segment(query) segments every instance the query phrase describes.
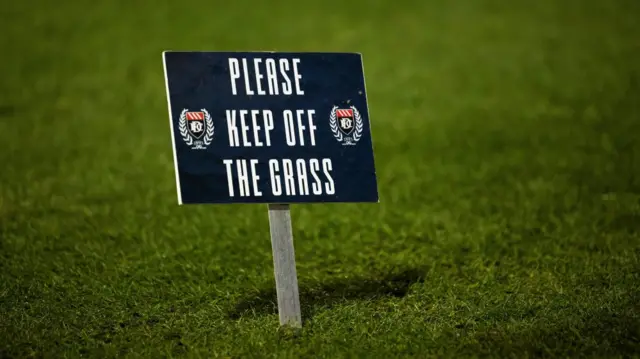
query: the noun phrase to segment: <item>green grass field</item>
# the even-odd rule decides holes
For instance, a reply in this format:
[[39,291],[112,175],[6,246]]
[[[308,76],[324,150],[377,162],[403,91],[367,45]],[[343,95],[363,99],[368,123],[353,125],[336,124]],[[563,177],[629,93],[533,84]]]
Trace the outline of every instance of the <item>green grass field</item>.
[[[218,1],[130,2],[120,0],[51,2],[27,0],[2,5],[0,24],[0,358],[41,357],[272,357],[276,358],[507,357],[632,357],[640,350],[640,2],[633,0],[498,1],[494,0],[355,1],[297,2]],[[292,211],[304,327],[299,335],[279,330],[266,205],[178,206],[161,55],[162,50],[354,51],[363,53],[381,202],[377,204],[296,205]]]

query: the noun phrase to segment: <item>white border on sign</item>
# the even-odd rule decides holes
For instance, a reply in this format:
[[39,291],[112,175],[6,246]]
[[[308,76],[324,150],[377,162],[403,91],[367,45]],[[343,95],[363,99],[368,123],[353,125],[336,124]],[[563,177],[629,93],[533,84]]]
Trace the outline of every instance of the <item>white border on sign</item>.
[[168,104],[169,118],[171,133],[173,155],[175,176],[176,180],[178,202],[179,206],[183,204],[181,195],[181,191],[179,175],[178,169],[177,152],[174,131],[173,119],[172,112],[170,96],[169,84],[167,68],[166,63],[166,54],[171,51],[163,51],[163,62],[166,91],[167,100]]
[[375,165],[375,154],[373,140],[372,128],[371,115],[369,109],[369,103],[366,88],[366,78],[364,68],[364,64],[363,57],[362,53],[357,53],[360,57],[362,72],[364,89],[363,89],[365,96],[366,101],[365,102],[367,110],[368,119],[369,125],[369,131],[372,148],[372,155],[374,159],[374,177],[376,181],[376,192],[377,202],[375,203],[380,203],[379,183],[377,177],[377,168]]

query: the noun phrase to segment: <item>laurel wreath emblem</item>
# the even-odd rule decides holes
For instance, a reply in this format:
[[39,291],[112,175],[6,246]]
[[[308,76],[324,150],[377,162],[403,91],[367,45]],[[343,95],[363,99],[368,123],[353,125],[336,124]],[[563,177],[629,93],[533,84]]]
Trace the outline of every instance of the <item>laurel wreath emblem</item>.
[[[179,126],[179,131],[183,139],[188,146],[194,145],[194,141],[192,137],[189,133],[187,129],[186,113],[189,111],[185,109],[180,113]],[[214,126],[213,121],[209,113],[206,109],[201,109],[205,116],[206,129],[205,134],[202,141],[203,141],[204,145],[208,145],[212,142],[214,131]]]
[[356,125],[356,127],[353,136],[353,141],[356,142],[360,140],[363,130],[363,121],[359,111],[353,106],[351,106],[352,111],[353,109]]
[[203,141],[206,144],[204,145],[208,145],[212,142],[212,138],[214,133],[214,126],[213,121],[208,111],[204,109],[200,110],[203,111],[205,115],[205,120],[207,128],[205,134]]
[[[353,112],[356,125],[352,138],[352,142],[355,144],[361,138],[363,130],[363,121],[360,113],[354,106],[350,106]],[[330,116],[330,127],[333,134],[336,139],[340,142],[344,141],[344,137],[338,126],[336,110],[338,109],[338,106],[334,106],[331,111]]]
[[343,140],[343,136],[338,127],[337,120],[336,110],[338,109],[338,106],[334,106],[330,114],[330,125],[331,131],[332,131],[335,138],[340,142]]

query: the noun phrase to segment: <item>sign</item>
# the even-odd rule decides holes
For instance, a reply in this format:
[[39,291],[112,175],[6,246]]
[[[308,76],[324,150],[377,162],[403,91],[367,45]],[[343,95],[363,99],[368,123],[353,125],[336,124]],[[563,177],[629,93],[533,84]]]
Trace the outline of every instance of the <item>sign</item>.
[[301,327],[301,316],[289,204],[307,202],[379,202],[361,54],[347,53],[202,52],[168,52],[163,55],[179,204],[218,203],[268,203],[270,228],[280,324]]
[[163,55],[179,204],[228,203],[379,202],[362,60],[361,54],[351,53],[202,52],[181,52],[165,51]]

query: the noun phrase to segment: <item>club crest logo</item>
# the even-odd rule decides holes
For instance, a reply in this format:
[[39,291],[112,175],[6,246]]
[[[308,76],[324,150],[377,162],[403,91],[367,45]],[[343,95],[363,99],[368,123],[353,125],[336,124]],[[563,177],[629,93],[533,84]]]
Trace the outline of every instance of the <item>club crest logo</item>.
[[204,149],[212,142],[214,131],[213,121],[208,111],[204,109],[197,111],[189,111],[188,109],[184,109],[180,114],[179,125],[179,131],[185,143],[193,149]]
[[354,145],[358,142],[362,135],[363,129],[363,121],[361,115],[354,105],[348,108],[339,108],[338,106],[334,106],[331,111],[330,116],[330,127],[335,138],[344,145]]

